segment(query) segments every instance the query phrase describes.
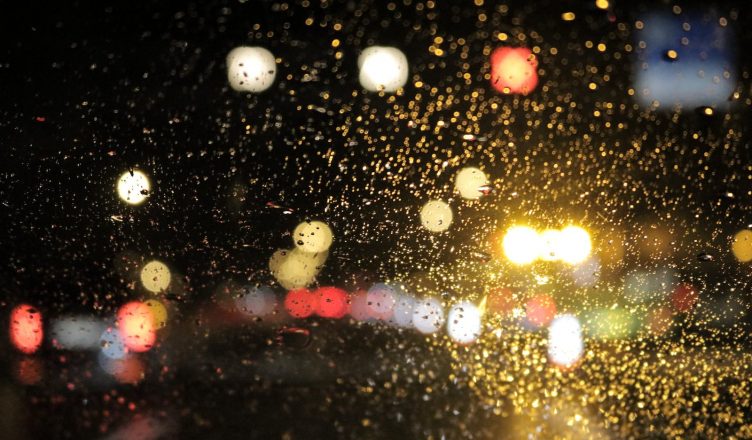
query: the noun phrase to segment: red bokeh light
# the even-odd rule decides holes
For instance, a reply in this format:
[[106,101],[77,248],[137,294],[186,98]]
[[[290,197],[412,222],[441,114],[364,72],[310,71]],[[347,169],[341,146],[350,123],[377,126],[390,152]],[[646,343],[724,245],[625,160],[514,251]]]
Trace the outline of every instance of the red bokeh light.
[[127,303],[120,308],[117,314],[117,323],[123,343],[130,351],[137,352],[145,352],[152,348],[156,339],[156,330],[154,326],[154,319],[152,315],[151,308],[145,303],[136,301]]
[[504,93],[516,93],[527,94],[534,90],[538,83],[537,64],[537,60],[530,50],[526,48],[501,47],[494,50],[491,55],[491,84],[498,91]]
[[675,310],[678,312],[689,312],[694,307],[698,300],[698,293],[696,289],[693,285],[684,283],[677,286],[672,293],[671,297],[671,301]]
[[320,316],[328,318],[341,318],[348,312],[347,294],[344,290],[334,287],[322,287],[313,292],[318,298],[316,313]]
[[528,300],[525,306],[526,310],[526,318],[529,323],[538,327],[545,326],[553,319],[556,314],[557,310],[556,304],[553,298],[545,294],[541,294],[535,296]]
[[289,291],[285,299],[284,304],[285,308],[290,315],[297,318],[302,318],[310,316],[318,308],[318,296],[307,289],[302,288]]
[[12,344],[20,351],[27,354],[34,353],[41,345],[44,335],[42,316],[38,309],[26,304],[22,304],[15,307],[12,311],[10,317],[10,339]]
[[487,298],[487,310],[492,313],[499,315],[504,316],[510,313],[514,306],[514,300],[512,291],[507,288],[494,288],[491,289]]

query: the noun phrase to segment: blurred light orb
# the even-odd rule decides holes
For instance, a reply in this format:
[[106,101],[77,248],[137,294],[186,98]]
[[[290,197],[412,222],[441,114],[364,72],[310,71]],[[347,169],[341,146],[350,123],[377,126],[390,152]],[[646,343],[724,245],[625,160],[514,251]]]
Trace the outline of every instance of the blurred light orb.
[[289,291],[284,300],[284,307],[291,316],[297,318],[304,318],[312,315],[318,307],[318,296],[309,290],[304,288]]
[[541,327],[546,325],[553,319],[556,314],[557,308],[554,299],[548,295],[544,294],[540,294],[533,297],[526,302],[525,307],[525,317],[528,323],[529,323],[536,327]]
[[171,279],[171,273],[167,265],[157,260],[153,260],[146,264],[142,269],[140,275],[140,279],[144,288],[153,293],[158,293],[166,290],[170,283]]
[[582,262],[586,260],[590,254],[592,249],[592,245],[589,233],[581,227],[575,226],[568,226],[560,231],[556,248],[556,253],[559,258],[566,263],[574,265]]
[[483,194],[482,187],[483,187],[489,184],[488,178],[480,169],[473,167],[466,167],[458,172],[455,178],[455,189],[464,199],[473,200],[479,199]]
[[138,170],[132,170],[122,174],[118,180],[117,187],[117,191],[120,199],[129,204],[136,205],[141,204],[149,195],[151,186],[148,177],[142,172]]
[[491,70],[491,84],[498,91],[505,94],[514,93],[527,94],[534,90],[538,83],[537,60],[534,54],[527,48],[500,47],[493,51],[490,58]]
[[552,229],[547,229],[540,234],[540,242],[541,246],[539,255],[542,260],[549,261],[554,261],[559,259],[558,253],[559,241],[562,233],[558,230]]
[[691,311],[697,303],[699,296],[696,288],[692,284],[686,283],[682,283],[675,288],[671,295],[671,301],[674,308],[677,312],[684,313]]
[[370,317],[368,307],[368,296],[367,291],[363,290],[357,290],[351,297],[349,310],[350,316],[359,321],[367,321]]
[[391,319],[390,318],[389,323],[398,327],[408,328],[412,326],[415,301],[412,296],[405,294],[398,294],[396,298]]
[[100,336],[107,326],[104,322],[96,318],[87,316],[69,316],[56,319],[50,324],[50,337],[55,347],[59,349],[72,350],[95,350],[99,348]]
[[331,245],[333,240],[333,234],[331,228],[326,224],[320,221],[308,221],[299,224],[295,229],[293,233],[293,239],[297,247],[302,251],[309,253],[318,253],[327,251]]
[[276,74],[276,62],[273,54],[265,48],[241,46],[230,51],[226,58],[228,82],[233,89],[240,92],[248,92],[257,93],[266,90],[273,84]]
[[394,287],[383,283],[375,283],[367,292],[367,305],[369,313],[369,316],[375,319],[386,321],[392,317],[397,298],[397,293]]
[[738,232],[734,237],[731,247],[733,255],[741,262],[747,262],[752,261],[752,231],[746,229]]
[[358,59],[359,75],[359,80],[362,87],[367,90],[373,92],[378,92],[383,91],[389,93],[395,92],[406,84],[408,77],[408,62],[404,53],[398,49],[393,47],[372,46],[365,49],[360,55]]
[[117,314],[117,325],[123,342],[129,351],[138,352],[144,352],[150,350],[153,346],[156,340],[156,335],[153,317],[149,306],[142,302],[136,301],[132,301],[121,306]]
[[550,361],[559,366],[564,367],[571,367],[581,358],[584,348],[581,325],[575,316],[568,314],[564,314],[554,318],[549,327],[548,336],[548,354]]
[[469,344],[473,342],[480,336],[481,328],[481,313],[477,306],[469,302],[460,302],[452,306],[449,311],[447,319],[447,331],[450,338],[454,341],[460,344]]
[[254,317],[262,317],[273,313],[276,306],[276,302],[274,293],[270,287],[266,286],[257,287],[255,286],[244,286],[241,290],[241,295],[236,302],[237,308],[242,312]]
[[432,334],[438,331],[444,324],[445,320],[443,307],[441,303],[438,299],[429,297],[417,300],[414,305],[412,317],[412,325],[420,332],[424,334]]
[[597,257],[593,256],[572,267],[571,276],[576,286],[583,287],[589,287],[595,285],[598,281],[600,277],[601,265],[600,261]]
[[348,297],[347,292],[336,287],[328,286],[330,287],[321,287],[313,293],[318,296],[316,309],[316,313],[320,316],[326,318],[332,318],[336,319],[341,318],[348,312]]
[[151,299],[144,302],[145,305],[149,307],[153,320],[154,328],[159,329],[164,328],[166,325],[168,314],[167,309],[163,303],[157,300]]
[[34,353],[41,345],[44,333],[43,328],[43,324],[41,312],[36,308],[27,304],[22,304],[17,306],[11,311],[10,318],[10,340],[14,347],[23,353],[28,354]]
[[537,259],[540,254],[542,246],[539,234],[532,228],[525,226],[512,226],[507,231],[502,240],[502,247],[504,254],[508,260],[517,265],[526,265],[531,263]]
[[420,214],[420,219],[423,227],[432,232],[443,232],[449,228],[453,220],[453,214],[449,205],[441,200],[431,200],[422,207]]
[[101,352],[106,358],[113,359],[121,359],[128,353],[120,331],[111,327],[104,330],[101,335],[99,340],[100,342]]
[[304,252],[298,248],[291,250],[278,250],[272,256],[269,263],[269,267],[274,277],[280,285],[289,290],[305,287],[313,283],[324,264],[329,252],[312,253]]

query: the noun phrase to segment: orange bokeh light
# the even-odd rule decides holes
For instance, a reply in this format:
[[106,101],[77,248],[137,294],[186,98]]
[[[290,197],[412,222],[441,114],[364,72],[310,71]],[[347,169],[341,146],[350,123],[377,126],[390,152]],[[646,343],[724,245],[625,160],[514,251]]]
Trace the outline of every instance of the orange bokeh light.
[[491,64],[491,84],[498,91],[504,93],[520,93],[525,95],[534,90],[538,83],[537,62],[535,55],[527,48],[499,47],[492,52],[490,60]]
[[137,352],[144,352],[150,350],[153,346],[156,340],[156,332],[154,324],[154,319],[150,307],[144,303],[136,301],[127,303],[120,308],[117,314],[117,323],[123,343],[130,351]]
[[553,319],[556,314],[557,310],[556,304],[553,298],[545,294],[541,294],[535,296],[528,300],[525,306],[526,312],[526,318],[528,322],[538,327],[545,326]]
[[41,345],[43,337],[43,327],[42,316],[38,309],[32,306],[26,304],[22,304],[15,307],[12,311],[10,317],[10,339],[12,344],[20,351],[27,354],[34,353]]

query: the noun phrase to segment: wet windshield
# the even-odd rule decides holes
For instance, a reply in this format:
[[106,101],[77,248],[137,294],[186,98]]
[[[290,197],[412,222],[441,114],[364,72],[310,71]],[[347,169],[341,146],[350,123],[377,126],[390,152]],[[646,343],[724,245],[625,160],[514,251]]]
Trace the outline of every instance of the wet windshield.
[[217,1],[180,3],[127,2],[20,5],[3,16],[4,42],[0,51],[0,216],[3,226],[0,277],[0,426],[3,438],[436,438],[751,438],[752,164],[747,128],[750,112],[749,7],[731,2],[521,1]]

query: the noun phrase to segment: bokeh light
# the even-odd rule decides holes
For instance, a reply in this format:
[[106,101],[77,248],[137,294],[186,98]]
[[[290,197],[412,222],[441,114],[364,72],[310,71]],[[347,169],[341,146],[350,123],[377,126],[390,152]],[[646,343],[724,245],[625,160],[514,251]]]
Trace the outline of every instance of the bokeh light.
[[484,172],[478,168],[474,167],[467,167],[460,170],[455,177],[455,190],[465,199],[472,200],[476,200],[482,197],[484,194],[483,188],[489,184],[488,179]]
[[450,338],[455,342],[461,344],[469,344],[473,342],[480,336],[481,330],[481,313],[477,306],[470,302],[464,301],[451,306],[447,318],[447,332]]
[[316,314],[322,317],[329,318],[341,318],[348,312],[347,292],[336,287],[329,286],[318,288],[312,293],[318,297],[316,305]]
[[294,289],[308,286],[313,283],[323,266],[328,256],[328,252],[311,253],[305,252],[296,247],[291,250],[279,250],[274,253],[270,259],[269,267],[274,277],[280,285],[286,289]]
[[505,256],[513,263],[519,265],[524,265],[529,264],[536,260],[540,254],[542,246],[539,234],[532,228],[525,226],[512,226],[507,231],[502,240],[502,248]]
[[43,321],[41,313],[37,308],[27,304],[20,304],[11,310],[9,327],[10,333],[10,340],[14,347],[25,354],[30,354],[36,352],[41,345],[44,336]]
[[263,317],[274,313],[277,306],[277,301],[273,290],[267,286],[242,286],[240,295],[236,301],[236,306],[240,311],[253,317]]
[[731,246],[732,254],[741,262],[747,262],[752,261],[752,231],[745,229],[735,234]]
[[546,294],[539,294],[529,299],[525,305],[525,318],[528,323],[536,327],[541,327],[547,325],[553,318],[556,314],[557,309],[555,300],[550,296]]
[[150,307],[142,302],[135,301],[124,304],[118,311],[116,323],[123,342],[130,352],[144,352],[149,350],[153,347],[156,340],[156,335],[154,321]]
[[102,320],[87,316],[69,316],[55,319],[50,323],[50,336],[54,347],[61,349],[72,350],[95,350],[99,348],[99,342],[100,336],[107,326]]
[[579,360],[582,355],[584,350],[584,346],[581,326],[579,321],[575,316],[568,314],[555,316],[548,329],[548,352],[549,358],[554,364],[564,367],[571,367]]
[[568,226],[560,231],[556,248],[556,253],[559,258],[566,263],[574,265],[583,262],[590,254],[592,249],[592,245],[589,233],[581,227],[575,226]]
[[446,203],[440,200],[431,200],[423,206],[420,212],[420,219],[423,227],[432,232],[442,232],[447,230],[450,226],[453,220],[453,215],[451,207]]
[[412,324],[418,331],[424,334],[432,334],[441,329],[445,322],[444,311],[441,301],[436,298],[427,297],[416,301],[413,309]]
[[540,234],[540,241],[541,247],[539,255],[542,260],[549,261],[554,261],[559,259],[559,252],[561,233],[559,230],[551,229],[547,229]]
[[301,251],[313,254],[327,251],[331,245],[333,240],[333,234],[331,228],[326,224],[320,221],[306,221],[298,225],[293,232],[293,239],[295,244]]
[[168,316],[168,312],[166,306],[161,302],[157,300],[153,299],[149,299],[144,302],[145,305],[149,307],[153,320],[153,324],[155,329],[160,329],[165,327],[167,323]]
[[157,260],[153,260],[144,265],[140,274],[140,280],[145,289],[154,293],[158,293],[167,289],[170,284],[171,278],[171,273],[167,265],[162,262]]
[[122,359],[127,353],[127,349],[120,331],[111,327],[107,327],[102,333],[99,340],[100,340],[101,354],[110,359]]
[[257,93],[266,90],[273,84],[276,74],[277,69],[274,55],[266,49],[261,47],[244,47],[238,47],[229,52],[226,59],[227,69],[227,77],[230,85],[235,91]]
[[403,52],[393,47],[373,46],[365,49],[360,55],[358,59],[359,75],[359,80],[362,87],[367,90],[374,92],[383,91],[389,93],[395,92],[406,84],[408,77],[408,64],[407,59]]
[[291,316],[297,318],[304,318],[312,315],[317,310],[319,297],[308,289],[302,288],[289,291],[284,300],[284,307]]
[[397,293],[395,288],[385,283],[377,283],[367,290],[367,304],[369,315],[372,318],[385,321],[391,318],[397,298]]
[[136,205],[141,204],[150,195],[151,187],[149,179],[142,171],[136,170],[131,170],[122,174],[118,180],[117,185],[117,191],[120,199],[129,204]]
[[538,83],[537,60],[535,56],[529,49],[525,48],[500,47],[493,51],[490,58],[491,68],[491,84],[498,91],[504,93],[512,93],[527,94],[534,90]]

